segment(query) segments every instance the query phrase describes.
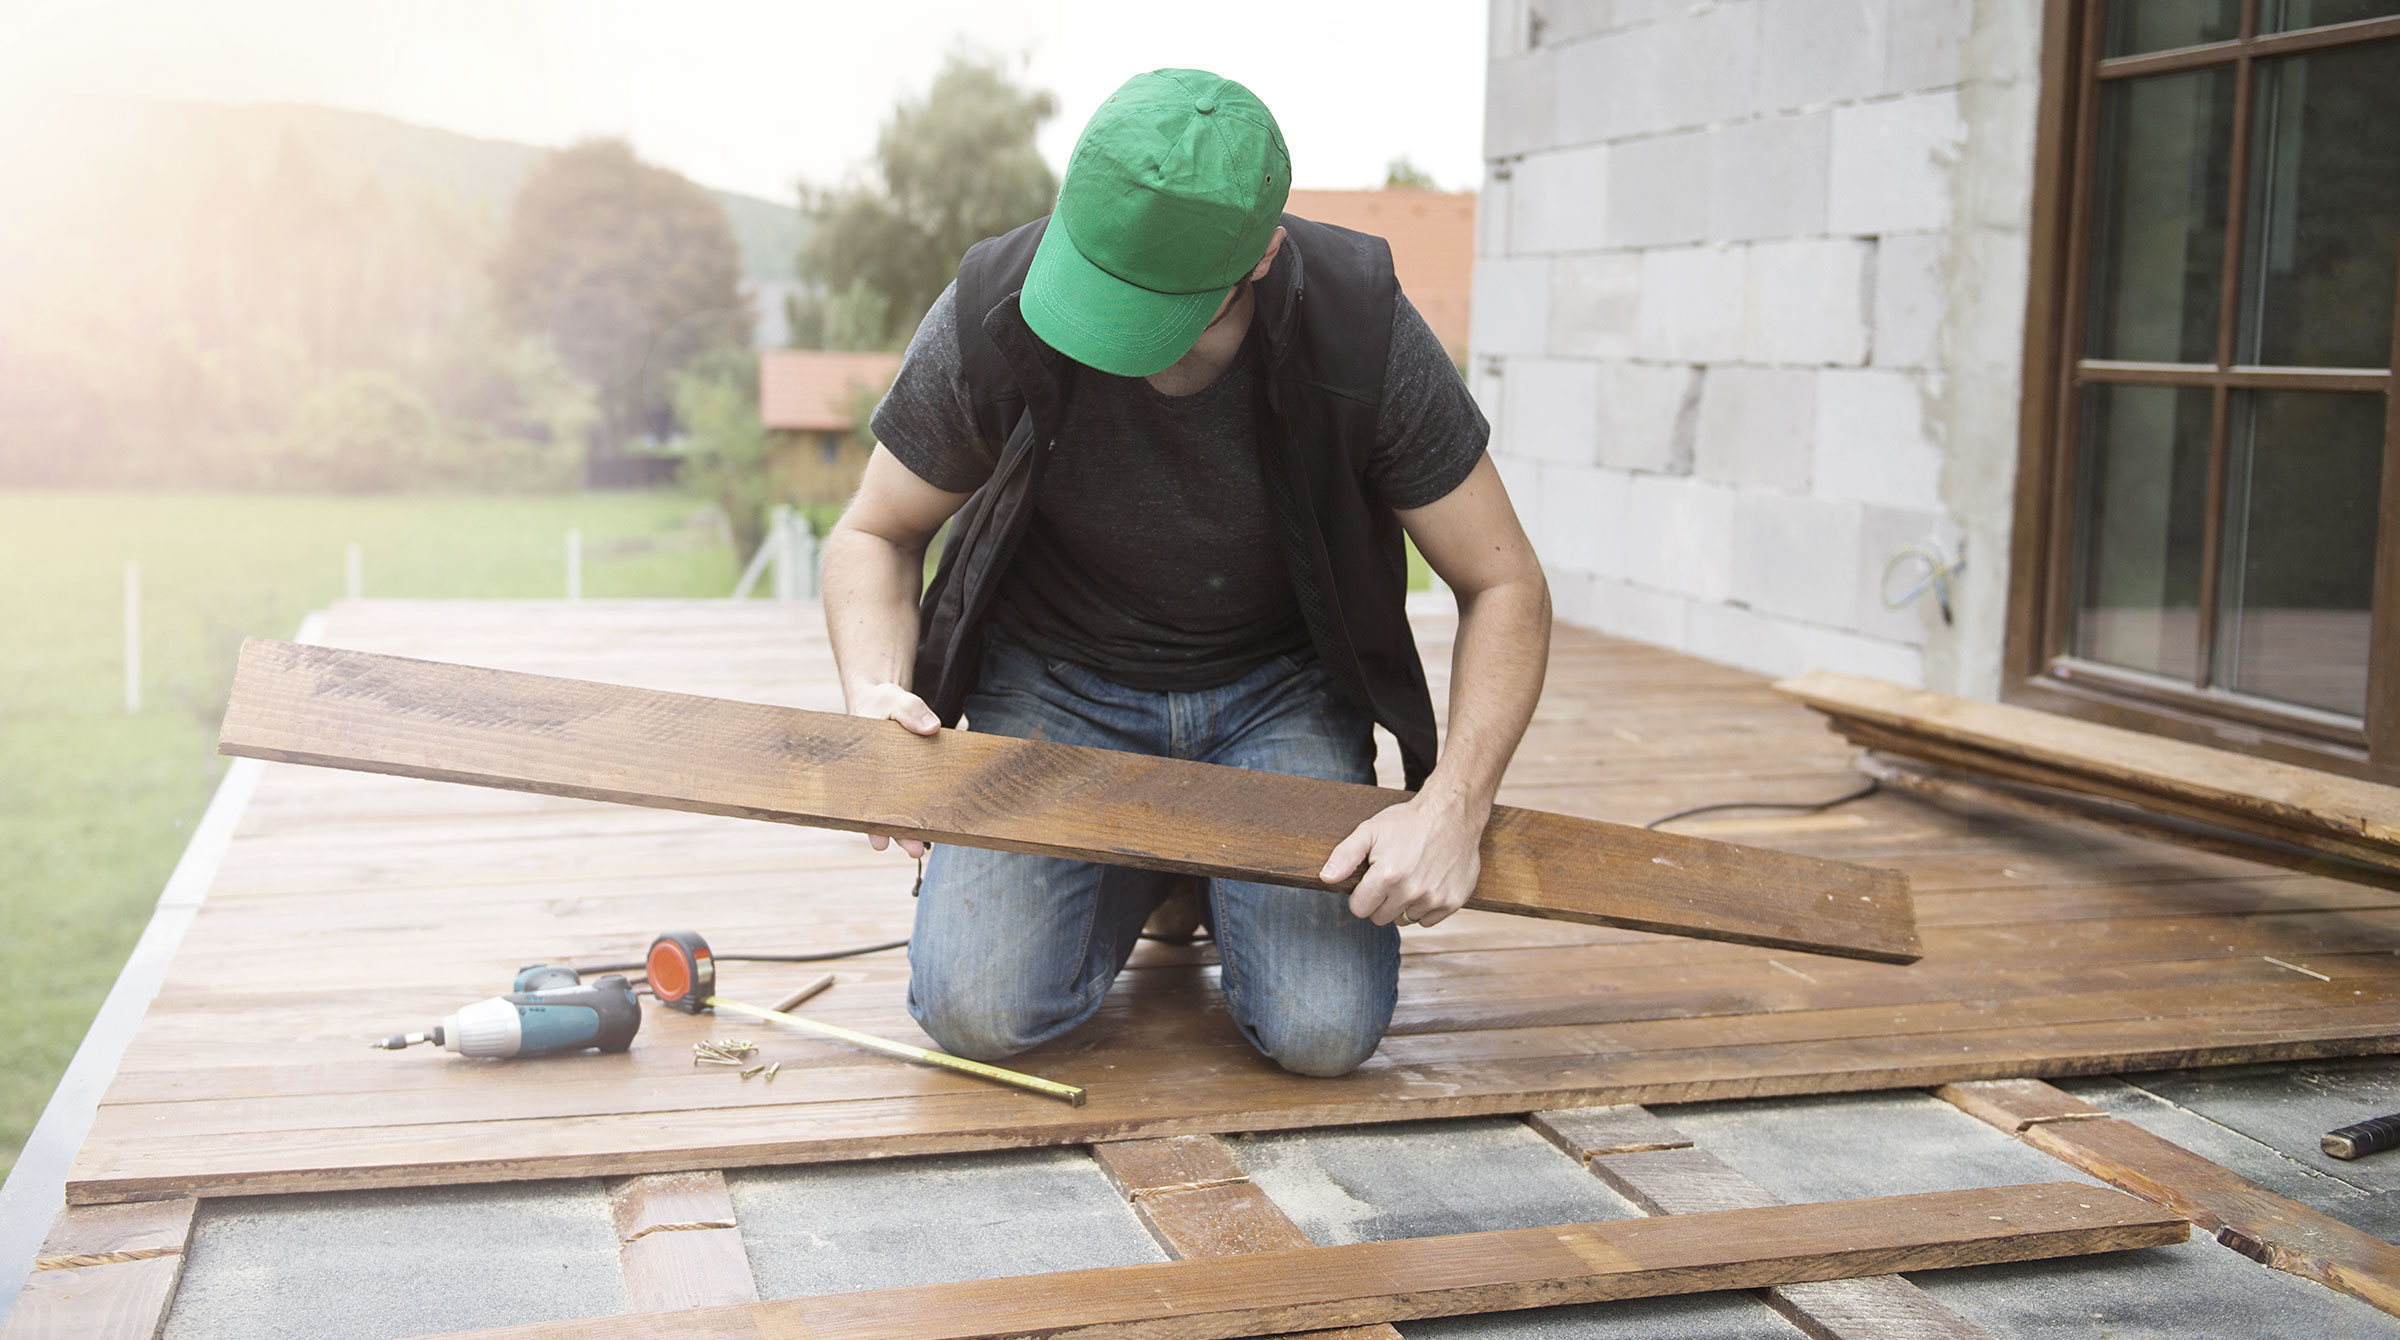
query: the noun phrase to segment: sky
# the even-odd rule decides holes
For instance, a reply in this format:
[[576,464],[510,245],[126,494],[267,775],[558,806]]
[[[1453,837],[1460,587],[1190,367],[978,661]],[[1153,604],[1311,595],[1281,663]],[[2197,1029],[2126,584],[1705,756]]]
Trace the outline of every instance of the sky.
[[[1389,160],[1405,154],[1449,190],[1479,186],[1487,7],[1479,0],[1223,0],[1205,6],[1065,0],[678,1],[564,0],[0,0],[0,87],[17,100],[90,93],[218,102],[302,102],[378,113],[473,135],[554,146],[595,134],[625,135],[642,155],[705,184],[788,201],[797,182],[835,185],[867,162],[877,129],[900,97],[921,94],[952,49],[1002,57],[1058,96],[1060,115],[1044,129],[1040,147],[1060,169],[1090,111],[1130,74],[1170,64],[1209,69],[1248,84],[1278,116],[1301,188],[1376,187]],[[22,129],[40,126],[40,115],[0,111]]]

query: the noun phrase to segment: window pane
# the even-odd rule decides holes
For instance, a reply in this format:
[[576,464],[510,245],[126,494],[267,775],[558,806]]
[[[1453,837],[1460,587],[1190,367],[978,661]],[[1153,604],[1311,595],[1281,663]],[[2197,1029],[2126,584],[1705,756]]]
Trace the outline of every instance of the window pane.
[[2386,367],[2390,364],[2397,256],[2400,252],[2400,59],[2400,42],[2387,41],[2268,61],[2257,65],[2244,245],[2244,284],[2237,343],[2239,362],[2298,366]]
[[2197,623],[2212,394],[2205,388],[2091,385],[2084,388],[2077,509],[2077,557],[2069,650],[2084,658],[2188,680],[2197,673]]
[[2223,566],[2214,676],[2221,687],[2354,716],[2364,716],[2385,405],[2382,395],[2276,391],[2236,394],[2230,428]]
[[2274,33],[2400,14],[2400,0],[2263,0],[2260,19],[2261,33]]
[[2107,82],[2101,89],[2090,303],[2085,356],[2106,359],[2214,364],[2235,76],[2229,66],[2169,75]]
[[2105,55],[2111,57],[2231,40],[2239,36],[2240,0],[2113,0],[2109,3],[2103,44]]

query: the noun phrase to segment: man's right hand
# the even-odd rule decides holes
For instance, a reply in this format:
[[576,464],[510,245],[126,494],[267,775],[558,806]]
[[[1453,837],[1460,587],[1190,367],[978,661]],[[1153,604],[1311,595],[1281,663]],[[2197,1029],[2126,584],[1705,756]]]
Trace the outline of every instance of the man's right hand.
[[[866,687],[851,695],[848,710],[851,715],[895,721],[913,733],[930,737],[940,730],[938,718],[919,696],[895,683],[886,682]],[[929,845],[913,839],[898,839],[901,849],[912,858],[922,859]],[[885,835],[868,834],[870,845],[876,851],[886,850],[893,840]]]

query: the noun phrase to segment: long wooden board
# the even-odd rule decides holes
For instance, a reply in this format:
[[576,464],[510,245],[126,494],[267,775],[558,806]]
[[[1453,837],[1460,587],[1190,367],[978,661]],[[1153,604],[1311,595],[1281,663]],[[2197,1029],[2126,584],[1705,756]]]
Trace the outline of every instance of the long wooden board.
[[[219,747],[227,754],[1315,888],[1325,855],[1362,820],[1406,797],[1391,790],[962,731],[926,738],[857,717],[254,639],[244,645]],[[1502,805],[1483,838],[1483,874],[1469,907],[1895,963],[1920,957],[1906,880],[1889,871]]]
[[2400,789],[2375,783],[2020,707],[1970,700],[1822,670],[1779,682],[1776,690],[1826,714],[1847,734],[1851,722],[1875,728],[1885,736],[1877,747],[1952,764],[1983,754],[2032,766],[2037,772],[2018,772],[2019,780],[2048,781],[2123,799],[2148,796],[2173,811],[2375,864],[2400,868]]
[[1957,1107],[2094,1176],[2179,1213],[2229,1247],[2268,1266],[2323,1283],[2391,1313],[2400,1314],[2400,1248],[2262,1186],[2134,1124],[2114,1118],[2037,1079],[1950,1084],[1936,1092]]
[[2174,1244],[2189,1236],[2182,1218],[2122,1193],[2064,1182],[1352,1244],[782,1300],[753,1305],[515,1327],[476,1333],[480,1340],[714,1340],[806,1337],[810,1340],[997,1340],[1056,1335],[1096,1340],[1217,1340],[1426,1318],[2052,1258]]

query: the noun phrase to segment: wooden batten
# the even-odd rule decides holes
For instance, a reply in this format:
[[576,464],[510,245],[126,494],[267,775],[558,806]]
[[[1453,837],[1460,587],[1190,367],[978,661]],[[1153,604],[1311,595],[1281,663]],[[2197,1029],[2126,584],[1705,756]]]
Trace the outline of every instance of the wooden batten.
[[1088,1340],[1218,1340],[1457,1315],[2070,1256],[2172,1244],[2189,1236],[2181,1217],[2120,1192],[2063,1182],[1320,1247],[792,1299],[739,1306],[523,1326],[477,1333],[481,1340],[719,1340],[785,1334],[820,1340],[1003,1340],[1066,1333]]

